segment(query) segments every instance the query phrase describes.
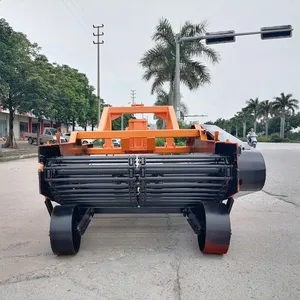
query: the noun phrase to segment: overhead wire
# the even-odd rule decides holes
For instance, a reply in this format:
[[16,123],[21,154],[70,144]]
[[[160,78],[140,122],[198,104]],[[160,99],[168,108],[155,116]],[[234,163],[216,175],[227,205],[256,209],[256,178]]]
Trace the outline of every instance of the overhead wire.
[[74,14],[67,4],[66,4],[65,0],[61,0],[62,2],[68,10],[76,20],[79,25],[84,29],[87,34],[89,34],[89,33],[86,28],[85,28]]
[[[104,59],[107,63],[112,72],[116,77],[116,79],[121,85],[120,77],[121,77],[118,72],[114,66],[111,62],[109,58],[106,54],[105,51],[101,51],[102,54]],[[82,18],[85,24],[88,28],[88,23],[86,22],[87,16],[88,18],[87,14],[78,0],[78,2],[75,2],[80,5],[81,10],[83,14],[81,15],[78,12],[79,10],[75,3],[74,2],[76,1],[71,0],[70,1],[75,8],[77,12]],[[78,22],[84,29],[88,34],[90,34],[84,26],[83,27],[80,21],[79,23],[79,21],[74,14],[67,5],[66,5],[65,0],[62,0],[68,9],[70,11],[74,18],[76,18]]]

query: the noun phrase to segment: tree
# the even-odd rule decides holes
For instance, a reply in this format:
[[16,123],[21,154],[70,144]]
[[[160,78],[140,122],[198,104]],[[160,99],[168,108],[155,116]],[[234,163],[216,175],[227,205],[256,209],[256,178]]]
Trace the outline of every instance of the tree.
[[280,137],[284,139],[285,127],[285,120],[288,115],[292,112],[294,114],[296,109],[300,109],[298,105],[299,101],[295,99],[291,98],[294,96],[292,94],[288,94],[286,95],[283,93],[281,93],[280,96],[273,98],[275,99],[272,106],[273,106],[274,113],[279,116],[280,116]]
[[55,76],[54,78],[52,98],[51,102],[53,106],[53,115],[57,121],[72,126],[72,130],[75,130],[75,123],[81,123],[85,128],[90,107],[91,96],[92,94],[90,85],[86,75],[67,65],[61,65],[54,64],[55,68]]
[[300,112],[298,112],[298,113],[289,117],[287,121],[288,124],[291,129],[295,129],[299,127],[300,125]]
[[273,103],[268,100],[263,100],[265,101],[260,102],[258,109],[258,115],[263,117],[264,118],[265,126],[265,136],[268,136],[269,128],[268,130],[269,124],[269,117],[272,112],[272,107]]
[[[122,126],[121,121],[122,123],[122,118],[120,117],[112,121],[112,130],[122,130]],[[130,118],[131,119],[135,119],[134,115],[130,114],[123,114],[123,129],[124,131],[126,127],[128,127]]]
[[[161,88],[160,87],[157,91],[157,95],[156,102],[153,104],[156,106],[165,106],[169,105],[169,96],[166,91],[165,91]],[[188,108],[186,104],[182,101],[180,103],[180,113],[181,119],[184,119],[184,117],[188,112]],[[164,126],[165,128],[164,121],[164,120],[155,116],[154,119],[157,119],[157,128],[162,129]]]
[[215,125],[219,127],[224,130],[226,130],[227,124],[227,120],[223,118],[217,118],[215,122],[214,121],[214,125]]
[[0,44],[0,97],[3,108],[9,110],[9,135],[4,147],[12,147],[14,138],[13,125],[15,113],[21,111],[21,106],[27,92],[31,87],[29,80],[29,70],[32,59],[36,54],[38,50],[37,44],[32,44],[23,33],[15,32],[4,19],[0,19],[0,37],[1,35]]
[[[92,93],[91,94],[89,101],[89,110],[87,120],[88,120],[88,124],[92,127],[92,130],[93,132],[95,125],[96,127],[100,124],[96,124],[98,123],[98,99],[96,95]],[[102,103],[104,103],[103,99],[101,99]],[[101,106],[101,107],[103,111],[103,106]]]
[[252,99],[252,98],[246,101],[248,111],[252,114],[253,114],[254,120],[254,130],[256,133],[257,118],[259,114],[259,107],[260,101],[259,103],[258,97],[254,99]]
[[232,124],[235,126],[235,136],[238,137],[238,132],[239,126],[241,122],[241,119],[239,115],[235,114],[233,118],[230,119]]
[[[175,68],[175,55],[176,51],[175,36],[176,36],[170,23],[166,18],[160,19],[155,32],[152,37],[152,40],[156,42],[156,46],[145,52],[139,63],[145,70],[144,74],[142,78],[147,81],[153,79],[151,90],[151,94],[162,88],[165,83],[169,84],[168,102],[169,106],[173,104],[174,94]],[[211,78],[208,68],[203,64],[192,59],[205,56],[207,58],[213,63],[219,63],[219,54],[214,50],[206,46],[200,40],[183,43],[180,44],[180,61],[181,65],[180,72],[180,81],[184,83],[190,90],[195,90],[206,83],[210,83]],[[204,34],[206,31],[206,23],[194,24],[186,20],[179,33],[180,37],[193,37],[197,35]]]
[[53,97],[54,91],[53,87],[55,83],[54,68],[52,64],[48,60],[46,56],[38,54],[31,62],[28,66],[29,75],[28,78],[28,85],[27,89],[24,94],[24,99],[20,108],[20,112],[30,112],[37,117],[38,121],[37,132],[37,144],[40,145],[40,125],[43,118],[51,118],[53,114],[52,108],[53,108],[51,101]]
[[251,112],[248,107],[243,107],[241,111],[237,113],[238,116],[242,122],[243,126],[243,138],[247,137],[246,136],[247,124],[247,122],[251,116]]

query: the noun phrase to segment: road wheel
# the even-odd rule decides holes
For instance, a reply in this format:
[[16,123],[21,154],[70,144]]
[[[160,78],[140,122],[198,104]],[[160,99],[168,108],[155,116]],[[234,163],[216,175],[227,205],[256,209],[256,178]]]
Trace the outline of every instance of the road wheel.
[[201,252],[208,254],[226,254],[229,248],[230,241],[231,237],[231,228],[230,219],[227,206],[222,203],[204,203],[200,211],[201,213],[200,217],[202,221],[200,234],[199,232],[198,237],[198,244]]
[[77,206],[63,206],[59,205],[54,207],[51,217],[50,226],[50,242],[53,253],[57,255],[73,255],[78,253],[80,247],[81,241],[81,236],[78,231],[77,227],[80,220],[80,212]]
[[33,144],[33,140],[30,136],[28,139],[28,143],[31,144]]

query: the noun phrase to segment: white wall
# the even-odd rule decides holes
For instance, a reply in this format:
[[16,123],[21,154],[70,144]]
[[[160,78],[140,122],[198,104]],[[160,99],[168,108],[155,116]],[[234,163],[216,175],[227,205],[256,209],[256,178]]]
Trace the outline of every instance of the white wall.
[[14,134],[16,140],[17,138],[17,141],[20,137],[20,128],[19,123],[20,121],[18,116],[15,116],[13,126]]

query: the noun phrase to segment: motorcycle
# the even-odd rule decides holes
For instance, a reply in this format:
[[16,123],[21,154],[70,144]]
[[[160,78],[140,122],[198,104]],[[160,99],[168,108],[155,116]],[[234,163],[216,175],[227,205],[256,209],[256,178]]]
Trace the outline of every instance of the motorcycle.
[[249,136],[248,140],[246,141],[248,141],[248,145],[254,148],[256,148],[257,142],[257,136],[255,135],[251,135],[253,136]]

